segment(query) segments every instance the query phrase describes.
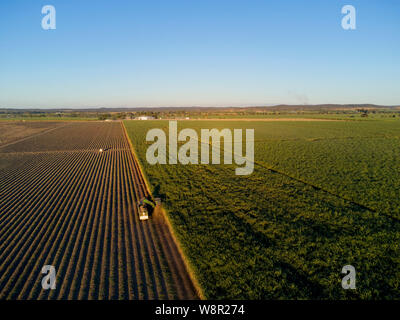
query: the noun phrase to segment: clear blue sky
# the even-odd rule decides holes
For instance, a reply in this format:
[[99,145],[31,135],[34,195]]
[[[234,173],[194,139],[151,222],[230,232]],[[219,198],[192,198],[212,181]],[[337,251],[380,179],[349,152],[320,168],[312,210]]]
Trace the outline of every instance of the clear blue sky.
[[[114,0],[81,1],[75,0],[0,0],[0,107],[90,107],[201,106],[260,105],[286,103],[292,104],[353,103],[400,104],[400,1],[391,0],[317,0],[298,1],[292,0],[257,1],[249,0],[144,0],[140,1]],[[341,7],[347,4],[353,4],[357,11],[357,29],[348,31],[341,28]],[[41,7],[48,4],[54,5],[57,11],[57,29],[46,31],[41,28]]]

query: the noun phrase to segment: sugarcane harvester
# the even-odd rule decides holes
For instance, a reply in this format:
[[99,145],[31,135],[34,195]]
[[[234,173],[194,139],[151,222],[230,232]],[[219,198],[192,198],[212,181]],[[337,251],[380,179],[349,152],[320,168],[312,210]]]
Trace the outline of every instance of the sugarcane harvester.
[[149,212],[153,212],[156,207],[156,205],[159,205],[160,204],[160,200],[157,198],[155,202],[145,197],[138,202],[138,206],[139,218],[141,220],[148,220],[149,216]]

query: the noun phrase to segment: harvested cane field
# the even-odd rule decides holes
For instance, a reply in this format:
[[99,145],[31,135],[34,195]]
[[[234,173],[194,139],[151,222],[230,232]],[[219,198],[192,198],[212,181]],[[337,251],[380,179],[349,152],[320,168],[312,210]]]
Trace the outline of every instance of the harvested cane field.
[[9,143],[26,138],[31,137],[34,135],[39,135],[46,132],[50,131],[58,127],[66,124],[62,122],[49,122],[51,121],[42,122],[30,121],[32,122],[22,121],[2,121],[0,124],[0,146],[4,146]]
[[[197,297],[193,284],[184,266],[183,259],[160,210],[156,210],[148,221],[139,221],[136,204],[139,198],[147,195],[144,179],[130,148],[121,123],[87,122],[55,124],[50,130],[23,136],[17,141],[0,146],[0,299],[184,299]],[[53,265],[56,270],[56,290],[43,290],[41,284],[43,276],[41,272],[43,265]],[[100,153],[98,148],[104,148],[104,152]]]
[[[255,164],[253,174],[246,176],[235,176],[236,165],[202,165],[198,164],[150,165],[146,160],[146,151],[153,142],[146,142],[146,133],[152,128],[160,128],[168,135],[168,121],[124,121],[127,129],[154,193],[163,198],[164,203],[181,243],[207,298],[254,299],[400,299],[400,120],[343,121],[209,121],[189,121],[178,121],[178,131],[188,127],[199,133],[201,129],[254,129]],[[342,267],[350,264],[357,269],[357,290],[343,290],[341,283],[343,276]]]

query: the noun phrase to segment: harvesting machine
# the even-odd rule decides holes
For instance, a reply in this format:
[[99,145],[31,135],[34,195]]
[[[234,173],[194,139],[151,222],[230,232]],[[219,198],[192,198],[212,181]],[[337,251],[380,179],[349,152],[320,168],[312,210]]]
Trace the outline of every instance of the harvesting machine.
[[152,201],[146,198],[142,198],[138,203],[138,207],[139,217],[140,220],[147,220],[149,217],[149,210],[154,210],[154,209],[156,206],[156,204]]

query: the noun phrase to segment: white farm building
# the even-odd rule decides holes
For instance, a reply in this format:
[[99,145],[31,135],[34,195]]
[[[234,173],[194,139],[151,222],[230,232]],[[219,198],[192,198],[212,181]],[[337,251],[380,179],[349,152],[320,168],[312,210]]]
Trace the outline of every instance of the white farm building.
[[137,119],[135,120],[151,120],[156,119],[152,116],[140,116],[135,118]]

